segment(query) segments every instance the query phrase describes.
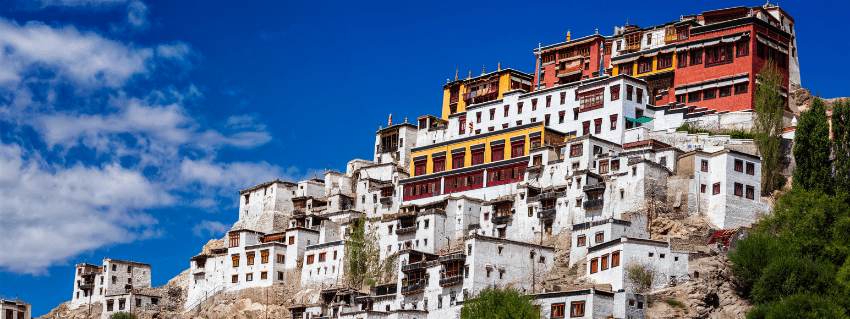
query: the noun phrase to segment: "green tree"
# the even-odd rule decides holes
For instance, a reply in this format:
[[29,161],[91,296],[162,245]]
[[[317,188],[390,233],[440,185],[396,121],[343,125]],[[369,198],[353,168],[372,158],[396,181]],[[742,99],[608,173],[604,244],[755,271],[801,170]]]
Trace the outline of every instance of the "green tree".
[[540,311],[534,303],[535,296],[525,295],[516,290],[511,289],[507,290],[502,290],[489,287],[482,291],[475,297],[465,301],[461,313],[461,319],[505,319],[509,318],[526,319],[536,319],[540,318]]
[[847,319],[848,317],[843,308],[830,300],[821,296],[812,294],[797,294],[781,301],[759,305],[747,313],[746,319],[786,319]]
[[850,194],[850,100],[840,100],[835,103],[833,110],[832,119],[833,151],[834,156],[835,192],[843,194]]
[[793,176],[793,187],[811,190],[819,190],[831,194],[832,188],[831,167],[829,163],[831,148],[829,136],[829,128],[824,101],[816,96],[809,110],[803,113],[800,121],[797,126],[793,150],[796,166]]
[[817,262],[807,259],[796,257],[783,256],[770,264],[764,271],[763,275],[755,285],[752,291],[753,300],[758,303],[766,303],[780,300],[799,293],[827,294],[834,288],[835,278],[835,268],[830,264]]
[[780,162],[782,142],[781,135],[784,129],[783,112],[787,103],[780,93],[780,88],[783,81],[783,77],[776,68],[772,60],[768,60],[757,76],[759,83],[755,93],[754,104],[753,127],[751,131],[754,136],[754,140],[757,145],[762,158],[762,193],[767,194],[781,187],[781,175]]
[[745,293],[760,279],[764,270],[775,260],[790,253],[788,246],[781,243],[779,237],[774,234],[770,234],[763,230],[757,228],[748,233],[746,239],[736,243],[734,249],[729,252],[728,258],[732,263],[731,268]]
[[118,312],[116,313],[115,313],[109,318],[114,319],[136,319],[136,317],[129,313],[125,312]]
[[388,256],[385,260],[380,259],[379,237],[374,225],[370,226],[365,218],[361,216],[358,220],[352,221],[351,225],[346,229],[345,258],[345,272],[348,283],[351,287],[361,288],[365,285],[375,285],[377,282],[386,281],[394,274],[395,255]]

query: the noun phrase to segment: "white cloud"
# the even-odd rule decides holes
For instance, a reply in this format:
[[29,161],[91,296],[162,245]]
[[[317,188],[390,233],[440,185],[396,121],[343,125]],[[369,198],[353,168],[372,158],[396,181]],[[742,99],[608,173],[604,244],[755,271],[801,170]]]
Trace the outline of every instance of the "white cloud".
[[127,3],[128,0],[41,0],[40,2],[42,7],[61,7],[84,8],[110,7],[122,4]]
[[39,274],[45,271],[48,266],[64,262],[75,255],[104,246],[157,236],[156,219],[141,211],[148,208],[171,204],[176,200],[136,171],[124,169],[117,165],[107,165],[103,167],[86,167],[79,165],[66,168],[47,164],[35,154],[26,152],[19,146],[0,143],[0,221],[0,240],[3,244],[3,252],[0,256],[0,269],[21,273]]
[[29,22],[23,25],[0,18],[0,49],[0,85],[15,85],[22,82],[22,75],[34,68],[55,72],[58,78],[72,81],[79,88],[107,87],[112,88],[122,87],[132,76],[149,72],[153,50],[111,40],[89,31],[79,31],[74,26],[52,27],[39,22]]
[[211,237],[221,235],[225,233],[229,230],[231,226],[219,222],[213,221],[203,220],[203,221],[195,225],[192,230],[195,235],[202,238],[207,237]]

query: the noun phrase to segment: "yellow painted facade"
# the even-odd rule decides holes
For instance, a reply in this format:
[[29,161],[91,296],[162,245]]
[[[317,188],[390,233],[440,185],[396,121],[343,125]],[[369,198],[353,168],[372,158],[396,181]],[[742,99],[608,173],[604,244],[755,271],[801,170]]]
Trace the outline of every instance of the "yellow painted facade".
[[[657,67],[658,55],[653,57],[652,68],[653,71],[644,73],[637,74],[637,61],[631,62],[629,63],[633,63],[633,72],[634,76],[639,77],[645,76],[668,71],[675,69],[677,62],[678,55],[673,53],[671,67],[665,68],[659,70]],[[613,67],[612,76],[619,75],[619,63]]]
[[[497,99],[503,98],[503,93],[511,90],[511,72],[503,71],[498,80],[499,86]],[[450,114],[450,102],[451,86],[444,86],[444,94],[443,99],[442,114],[441,118],[447,119]],[[466,86],[464,83],[460,83],[459,94],[459,98],[457,104],[457,112],[464,112],[467,106],[462,97],[466,90]]]
[[427,155],[426,164],[426,174],[433,174],[433,162],[432,153],[446,151],[445,171],[453,170],[451,150],[463,147],[466,149],[464,161],[464,167],[470,167],[472,159],[470,148],[472,146],[485,143],[484,160],[485,164],[491,162],[491,151],[490,142],[500,140],[505,140],[504,159],[511,159],[511,146],[510,137],[525,135],[524,152],[526,157],[529,153],[531,147],[528,135],[537,132],[541,132],[541,141],[545,140],[543,123],[539,126],[529,128],[505,133],[486,137],[437,147],[412,153],[410,167],[415,167],[412,159],[423,155]]

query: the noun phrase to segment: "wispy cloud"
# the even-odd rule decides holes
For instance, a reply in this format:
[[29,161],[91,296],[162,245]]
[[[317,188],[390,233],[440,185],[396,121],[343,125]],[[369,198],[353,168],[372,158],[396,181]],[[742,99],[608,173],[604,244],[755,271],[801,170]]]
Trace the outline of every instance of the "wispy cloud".
[[196,225],[192,229],[195,236],[203,238],[217,236],[222,235],[228,231],[232,226],[215,221],[204,220]]

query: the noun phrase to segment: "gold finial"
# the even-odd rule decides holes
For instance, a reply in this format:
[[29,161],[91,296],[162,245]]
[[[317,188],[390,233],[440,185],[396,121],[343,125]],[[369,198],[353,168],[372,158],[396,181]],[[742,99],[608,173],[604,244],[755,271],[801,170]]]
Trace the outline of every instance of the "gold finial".
[[571,39],[571,33],[569,28],[568,30],[567,37],[567,41],[570,41]]
[[485,73],[485,68],[483,64],[482,69],[482,74],[483,76],[486,72]]
[[499,61],[497,67],[499,72],[500,71],[501,71],[500,61]]
[[455,80],[456,82],[458,79],[458,75],[459,69],[456,69]]
[[468,78],[471,78],[471,71],[470,69]]
[[392,114],[389,114],[388,127],[391,126],[392,126]]

